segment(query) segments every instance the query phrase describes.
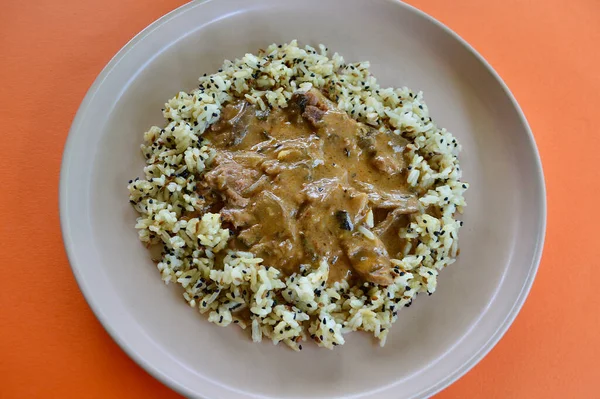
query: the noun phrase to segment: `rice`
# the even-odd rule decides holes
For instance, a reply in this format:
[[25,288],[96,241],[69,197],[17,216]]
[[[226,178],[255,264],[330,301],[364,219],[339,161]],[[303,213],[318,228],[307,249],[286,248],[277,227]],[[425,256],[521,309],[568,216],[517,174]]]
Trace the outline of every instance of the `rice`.
[[[144,178],[130,181],[128,186],[130,202],[139,214],[136,225],[140,240],[149,246],[163,246],[157,267],[165,283],[177,283],[184,289],[183,296],[190,306],[207,315],[209,321],[221,326],[237,324],[244,329],[249,328],[254,342],[269,339],[276,344],[283,342],[294,350],[301,350],[301,342],[310,339],[319,346],[331,349],[344,343],[344,334],[358,330],[370,332],[384,345],[391,326],[398,317],[398,311],[409,306],[418,293],[433,293],[436,289],[438,272],[454,262],[458,252],[458,232],[462,223],[454,218],[466,206],[463,195],[469,185],[461,181],[461,171],[457,157],[462,147],[451,134],[434,123],[421,93],[405,88],[383,88],[370,73],[368,62],[348,63],[336,53],[329,57],[326,46],[300,48],[294,40],[288,44],[270,46],[256,55],[246,54],[241,60],[225,61],[219,72],[201,77],[198,88],[190,92],[180,92],[166,103],[162,113],[167,122],[164,127],[153,126],[145,134],[141,149],[147,165],[144,169]],[[298,273],[286,277],[273,265],[266,265],[251,253],[225,249],[231,232],[221,226],[220,214],[214,213],[199,214],[201,200],[196,192],[196,180],[210,164],[216,152],[201,138],[205,128],[218,121],[224,104],[236,98],[243,98],[261,108],[284,107],[295,91],[306,91],[313,87],[319,88],[341,109],[357,120],[380,130],[403,136],[413,143],[408,145],[409,165],[408,183],[422,194],[419,202],[435,212],[412,215],[409,226],[399,232],[399,238],[407,239],[402,259],[393,259],[395,282],[386,287],[370,283],[350,287],[346,281],[328,285],[329,265],[324,260],[315,265],[303,265]],[[373,238],[373,213],[367,215],[366,225],[357,227],[366,237]]]

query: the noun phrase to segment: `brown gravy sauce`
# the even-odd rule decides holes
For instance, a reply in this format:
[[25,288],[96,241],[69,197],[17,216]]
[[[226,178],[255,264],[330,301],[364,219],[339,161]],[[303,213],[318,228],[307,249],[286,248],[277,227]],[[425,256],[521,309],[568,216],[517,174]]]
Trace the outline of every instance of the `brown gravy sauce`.
[[[234,232],[229,244],[232,249],[247,250],[264,260],[263,264],[275,267],[288,275],[298,271],[300,264],[316,265],[323,257],[330,263],[330,282],[346,279],[355,279],[385,285],[392,283],[390,258],[398,257],[404,245],[397,231],[408,223],[407,215],[419,210],[418,200],[406,182],[404,151],[407,141],[391,133],[382,133],[356,121],[337,109],[319,92],[313,89],[307,93],[295,93],[286,108],[263,111],[242,99],[224,106],[220,120],[203,134],[217,151],[217,155],[202,179],[199,190],[207,202],[207,208],[221,213],[223,224]],[[367,237],[357,228],[365,225],[369,211],[373,212],[375,240]]]

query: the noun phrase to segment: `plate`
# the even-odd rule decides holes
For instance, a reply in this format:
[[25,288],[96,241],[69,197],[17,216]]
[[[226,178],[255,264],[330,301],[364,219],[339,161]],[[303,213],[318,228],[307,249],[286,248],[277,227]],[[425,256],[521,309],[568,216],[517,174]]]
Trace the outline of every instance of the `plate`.
[[[61,170],[60,209],[64,241],[72,268],[84,295],[100,321],[119,345],[152,375],[186,396],[208,398],[313,398],[322,397],[365,398],[417,398],[430,396],[451,383],[472,367],[493,347],[510,325],[525,300],[539,263],[545,230],[545,191],[540,161],[530,129],[513,96],[492,68],[463,40],[435,20],[406,4],[384,0],[352,0],[258,1],[232,0],[189,3],[153,23],[128,43],[102,71],[83,101],[70,130]],[[349,334],[346,345],[331,351],[308,345],[299,353],[269,343],[255,344],[237,328],[222,328],[211,324],[185,303],[177,286],[165,286],[133,227],[136,215],[128,203],[127,180],[142,173],[143,160],[139,152],[143,132],[162,121],[161,109],[165,101],[180,90],[195,88],[198,76],[217,70],[224,59],[231,59],[271,44],[293,40],[312,45],[323,43],[350,61],[371,60],[372,71],[382,84],[422,90],[434,120],[457,136],[464,148],[460,158],[465,180],[471,184],[461,237],[461,254],[457,263],[441,273],[437,294],[419,298],[411,308],[404,309],[388,338],[386,347],[380,348],[364,333]]]

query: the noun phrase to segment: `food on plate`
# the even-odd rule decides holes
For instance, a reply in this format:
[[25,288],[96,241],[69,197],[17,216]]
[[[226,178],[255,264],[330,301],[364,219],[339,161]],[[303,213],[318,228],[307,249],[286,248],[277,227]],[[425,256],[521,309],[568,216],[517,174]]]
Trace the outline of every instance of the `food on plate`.
[[370,331],[384,345],[390,328],[402,307],[408,307],[417,293],[434,293],[439,271],[455,261],[458,254],[458,232],[462,223],[456,217],[465,205],[463,194],[468,187],[462,180],[457,156],[461,146],[454,137],[432,121],[421,92],[381,87],[369,71],[369,62],[347,63],[337,53],[329,57],[325,46],[300,48],[294,41],[226,62],[216,74],[202,76],[197,90],[179,93],[165,104],[166,127],[152,127],[144,136],[145,177],[129,182],[130,201],[140,215],[135,225],[144,244],[163,248],[157,266],[164,281],[181,284],[187,302],[221,327],[236,324],[250,331],[254,342],[267,338],[299,350],[306,339],[329,349],[344,343],[344,334],[356,330]]

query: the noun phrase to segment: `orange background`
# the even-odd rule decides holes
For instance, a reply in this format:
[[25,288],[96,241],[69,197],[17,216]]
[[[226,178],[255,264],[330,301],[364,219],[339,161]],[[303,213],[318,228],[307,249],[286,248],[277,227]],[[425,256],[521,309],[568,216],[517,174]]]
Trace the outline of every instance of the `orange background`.
[[[112,341],[89,309],[75,282],[62,246],[57,201],[61,154],[71,121],[89,86],[110,58],[136,33],[157,18],[185,2],[181,0],[2,0],[0,15],[0,152],[0,171],[4,177],[0,199],[1,258],[0,309],[0,398],[175,398],[180,397],[145,373]],[[598,255],[598,200],[600,132],[593,116],[600,116],[600,0],[484,0],[412,0],[408,1],[443,22],[467,40],[493,65],[514,93],[529,120],[541,153],[548,191],[548,228],[542,264],[527,302],[508,333],[480,364],[435,398],[600,398],[600,339],[600,263]]]

